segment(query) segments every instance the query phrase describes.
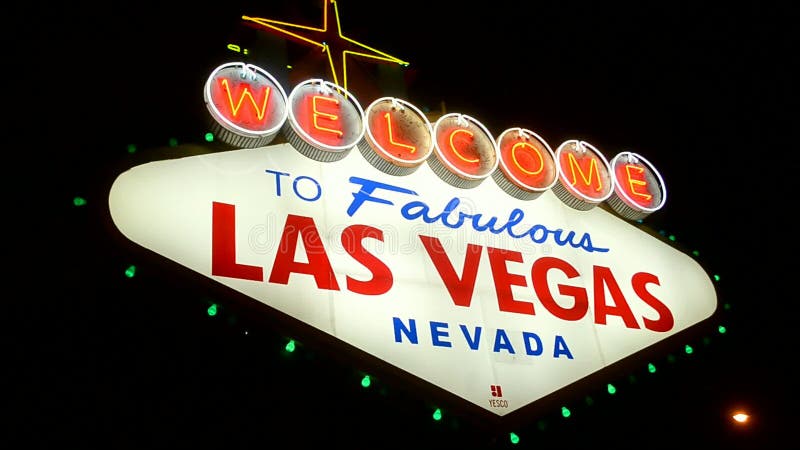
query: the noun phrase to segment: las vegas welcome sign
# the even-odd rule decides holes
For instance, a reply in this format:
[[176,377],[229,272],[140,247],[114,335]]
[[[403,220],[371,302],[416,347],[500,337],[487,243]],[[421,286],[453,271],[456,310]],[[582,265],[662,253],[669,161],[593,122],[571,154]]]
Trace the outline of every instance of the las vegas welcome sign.
[[[114,224],[129,240],[402,370],[451,393],[498,417],[510,414],[712,316],[718,304],[711,280],[695,260],[631,224],[663,206],[667,192],[658,171],[643,156],[625,151],[609,159],[587,141],[568,140],[553,150],[539,135],[525,128],[511,128],[495,137],[476,118],[456,113],[444,115],[432,123],[413,105],[399,98],[383,97],[364,107],[341,86],[319,79],[308,79],[287,92],[268,72],[251,64],[232,62],[217,67],[208,78],[203,93],[216,136],[231,145],[232,150],[141,164],[118,175],[109,193],[109,207]],[[278,134],[285,136],[285,143],[271,144]]]

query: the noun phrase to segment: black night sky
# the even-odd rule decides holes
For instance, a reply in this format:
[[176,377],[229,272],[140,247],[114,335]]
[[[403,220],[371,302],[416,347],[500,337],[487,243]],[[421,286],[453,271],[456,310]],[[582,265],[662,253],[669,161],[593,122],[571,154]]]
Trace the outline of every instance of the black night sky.
[[[627,150],[642,154],[660,171],[669,192],[666,206],[644,220],[649,227],[676,236],[675,246],[687,253],[698,249],[697,261],[711,274],[718,274],[719,311],[706,323],[651,352],[660,369],[654,374],[623,365],[588,383],[566,390],[562,401],[574,407],[572,418],[561,417],[556,406],[532,410],[512,424],[496,424],[464,411],[449,396],[352,351],[334,346],[288,319],[269,314],[207,280],[126,240],[115,228],[108,213],[108,190],[119,172],[145,162],[181,156],[182,144],[204,145],[205,110],[201,88],[213,67],[241,58],[226,47],[230,42],[250,47],[252,62],[265,66],[275,41],[242,24],[242,14],[320,25],[323,0],[236,1],[213,4],[113,2],[106,5],[74,4],[22,8],[13,31],[13,49],[24,57],[13,67],[16,84],[6,85],[6,96],[22,107],[8,137],[19,138],[28,162],[13,165],[18,176],[46,170],[16,189],[36,192],[26,206],[44,217],[20,220],[34,247],[11,242],[22,254],[11,281],[22,285],[11,294],[20,316],[12,318],[6,397],[11,412],[13,448],[387,448],[672,448],[689,445],[711,448],[784,448],[796,419],[796,295],[786,294],[794,272],[792,200],[796,164],[792,164],[789,60],[793,55],[788,8],[761,2],[738,2],[717,6],[696,3],[469,2],[338,2],[343,30],[350,37],[410,62],[408,69],[392,69],[402,77],[402,95],[416,106],[464,113],[479,119],[495,134],[515,125],[534,130],[554,147],[568,139],[587,140],[608,156]],[[735,426],[728,416],[738,406],[754,416],[748,426]],[[303,59],[311,50],[286,42],[284,54]],[[297,352],[286,354],[282,347],[293,332],[300,344]],[[363,373],[373,373],[374,385],[364,390],[359,382]],[[433,405],[443,405],[444,419],[432,421]],[[603,390],[610,379],[620,388],[613,397]],[[205,313],[209,301],[220,305],[216,317]],[[522,437],[517,446],[509,443],[509,430]],[[137,266],[136,277],[124,276],[129,265]],[[683,354],[684,343],[694,344],[694,354]],[[378,76],[365,64],[365,77]],[[34,190],[32,180],[46,180]]]

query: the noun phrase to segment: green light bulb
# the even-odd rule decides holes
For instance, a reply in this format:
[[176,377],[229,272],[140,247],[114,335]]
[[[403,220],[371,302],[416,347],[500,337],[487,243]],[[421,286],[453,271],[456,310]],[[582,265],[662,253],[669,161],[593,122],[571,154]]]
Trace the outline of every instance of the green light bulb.
[[721,334],[725,334],[727,330],[725,326],[720,325],[719,327],[718,325],[718,332]]
[[130,265],[125,271],[125,276],[129,278],[135,277],[134,276],[136,272],[136,266],[132,265]]
[[296,347],[295,342],[293,339],[290,339],[286,345],[285,348],[286,351],[292,353],[290,352],[294,352]]
[[562,416],[565,418],[567,418],[571,416],[571,412],[566,406],[562,406],[561,411]]
[[651,373],[655,373],[656,371],[656,366],[654,364],[650,363],[648,365],[648,372]]
[[75,196],[77,197],[74,197],[73,202],[74,206],[82,206],[86,204],[87,203],[85,199],[79,196]]
[[437,421],[441,420],[442,416],[442,412],[441,412],[440,408],[436,408],[432,416],[435,421]]
[[217,314],[218,310],[217,304],[214,303],[209,306],[207,310],[207,314],[210,316],[214,316]]
[[689,344],[685,345],[684,350],[686,354],[691,354],[693,353],[693,349]]
[[518,444],[520,440],[519,436],[515,433],[514,432],[510,432],[509,435],[510,442],[513,444]]
[[212,142],[214,141],[214,137],[213,133],[209,132],[207,132],[206,134],[205,132],[204,138],[206,142]]
[[371,379],[369,375],[365,375],[362,379],[361,382],[362,387],[367,388],[371,385]]
[[608,385],[607,383],[607,391],[610,395],[614,395],[616,393],[616,389],[615,386],[609,383]]
[[132,144],[128,144],[127,147],[127,152],[131,154],[135,153],[137,149],[136,145]]

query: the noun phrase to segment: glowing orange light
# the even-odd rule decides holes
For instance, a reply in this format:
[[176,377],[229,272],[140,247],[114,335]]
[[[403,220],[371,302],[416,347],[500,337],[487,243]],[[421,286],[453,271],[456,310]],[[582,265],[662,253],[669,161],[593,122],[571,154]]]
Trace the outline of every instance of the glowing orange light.
[[395,141],[393,135],[393,129],[391,120],[391,116],[389,112],[384,114],[387,125],[387,130],[389,142],[394,145],[408,149],[409,153],[414,154],[416,151],[416,146]]
[[456,135],[464,134],[468,135],[466,139],[464,138],[458,139],[459,142],[466,143],[466,145],[471,145],[473,136],[473,133],[467,130],[463,129],[456,129],[450,133],[449,138],[449,144],[452,151],[458,158],[465,162],[470,163],[477,163],[480,161],[479,158],[467,158],[461,154],[458,150],[456,143]]
[[423,112],[404,100],[391,97],[383,97],[373,101],[366,110],[365,116],[369,125],[365,127],[364,152],[370,148],[372,152],[367,153],[368,160],[373,153],[381,159],[371,159],[374,165],[381,170],[394,174],[409,173],[425,161],[433,149],[433,139],[431,126]]
[[233,95],[228,79],[220,79],[221,88],[225,91],[232,116],[236,118],[245,98],[248,98],[250,103],[253,107],[255,109],[258,120],[263,120],[266,112],[271,91],[270,87],[265,86],[262,91],[263,99],[260,109],[250,90],[250,86],[246,84],[242,84],[243,88],[239,94],[238,100],[234,105]]
[[[528,143],[523,142],[519,142],[514,144],[511,150],[511,158],[514,164],[519,170],[528,175],[532,176],[537,175],[542,172],[545,166],[543,157],[539,151],[536,147]],[[532,149],[533,153],[537,156],[539,161],[538,166],[539,166],[538,170],[532,171],[526,169],[520,164],[516,155],[517,148],[528,148]]]
[[[258,24],[266,28],[299,40],[303,43],[320,48],[327,55],[334,84],[340,85],[349,92],[347,80],[347,62],[348,56],[355,56],[385,62],[397,63],[406,67],[409,63],[359,42],[344,36],[341,27],[336,0],[323,0],[323,22],[322,27],[313,27],[274,20],[247,16],[242,16],[243,20]],[[329,19],[331,15],[335,17],[336,23],[336,29],[329,29]],[[339,55],[340,62],[334,59],[334,55]],[[328,12],[332,8],[332,15]]]
[[455,186],[469,188],[474,187],[492,174],[498,166],[500,159],[498,155],[496,142],[484,125],[469,116],[456,113],[442,115],[436,122],[433,129],[436,157],[431,160],[432,168],[445,181]]
[[642,165],[628,163],[617,167],[617,174],[618,180],[622,180],[626,182],[621,185],[629,195],[636,198],[636,202],[644,206],[649,206],[652,201],[653,197],[649,192],[648,184],[644,176],[646,170]]
[[747,413],[743,412],[736,412],[736,413],[732,415],[733,420],[741,424],[747,423],[749,421],[750,417]]
[[[338,112],[339,101],[337,99],[330,97],[316,95],[312,97],[312,108],[313,124],[316,129],[326,132],[333,133],[340,137],[343,135],[343,130],[326,127],[320,124],[320,121],[327,121],[332,125],[339,121],[339,116],[334,112]],[[327,108],[329,111],[323,111],[323,108]]]
[[554,155],[548,144],[537,134],[531,131],[520,128],[509,128],[502,132],[498,140],[498,154],[503,177],[513,185],[522,190],[522,193],[512,189],[513,195],[521,195],[525,198],[532,198],[550,188],[557,182],[558,168],[554,161]]
[[[597,159],[592,156],[583,157],[579,162],[572,153],[567,153],[570,171],[572,178],[570,184],[582,190],[583,187],[588,188],[592,186],[592,179],[596,179],[596,185],[594,189],[597,193],[603,190],[603,186],[599,171],[597,164]],[[580,173],[583,184],[578,185],[577,173]],[[588,175],[585,174],[584,169],[586,169],[588,164]]]

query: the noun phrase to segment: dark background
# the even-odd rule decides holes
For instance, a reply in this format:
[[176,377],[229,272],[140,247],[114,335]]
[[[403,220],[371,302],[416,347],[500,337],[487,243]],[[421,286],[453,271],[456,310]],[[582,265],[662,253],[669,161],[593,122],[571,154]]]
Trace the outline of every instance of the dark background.
[[[609,157],[624,149],[644,155],[662,174],[669,194],[665,207],[644,220],[646,226],[677,238],[672,244],[695,257],[710,274],[717,274],[718,314],[685,334],[563,392],[507,424],[497,424],[466,409],[456,399],[351,350],[333,346],[289,319],[275,316],[125,240],[111,223],[107,208],[108,189],[119,172],[144,162],[181,156],[186,144],[202,145],[206,114],[200,89],[214,67],[240,58],[225,48],[236,39],[257,49],[273,42],[241,24],[242,14],[319,26],[322,0],[290,2],[150,3],[15,5],[10,49],[15,57],[4,92],[13,112],[7,139],[9,159],[21,154],[26,162],[9,164],[10,196],[8,247],[18,252],[9,277],[21,287],[6,301],[15,306],[9,320],[7,395],[15,448],[225,448],[386,447],[509,448],[508,431],[520,434],[519,448],[671,448],[688,444],[717,448],[783,448],[797,419],[795,322],[793,210],[796,198],[790,63],[794,56],[789,8],[757,1],[717,6],[686,2],[583,4],[571,2],[401,3],[339,1],[344,34],[412,63],[406,70],[388,69],[389,77],[401,74],[404,97],[419,107],[465,113],[479,119],[495,135],[514,125],[536,131],[554,148],[566,139],[585,139]],[[736,407],[746,408],[754,417],[746,427],[732,425],[728,415]],[[298,339],[298,351],[288,354],[282,350],[289,336]],[[286,43],[289,55],[305,55],[309,50]],[[441,422],[430,419],[435,405],[445,410]],[[370,389],[359,386],[364,373],[374,375]],[[657,363],[656,375],[642,370],[647,360]],[[571,418],[560,417],[561,403],[574,410]],[[620,390],[611,397],[603,389],[610,381]],[[211,302],[220,306],[216,317],[205,312]],[[125,268],[137,266],[136,277],[126,278]],[[77,195],[88,201],[81,207],[72,204]],[[687,342],[696,349],[690,356],[682,351]]]

